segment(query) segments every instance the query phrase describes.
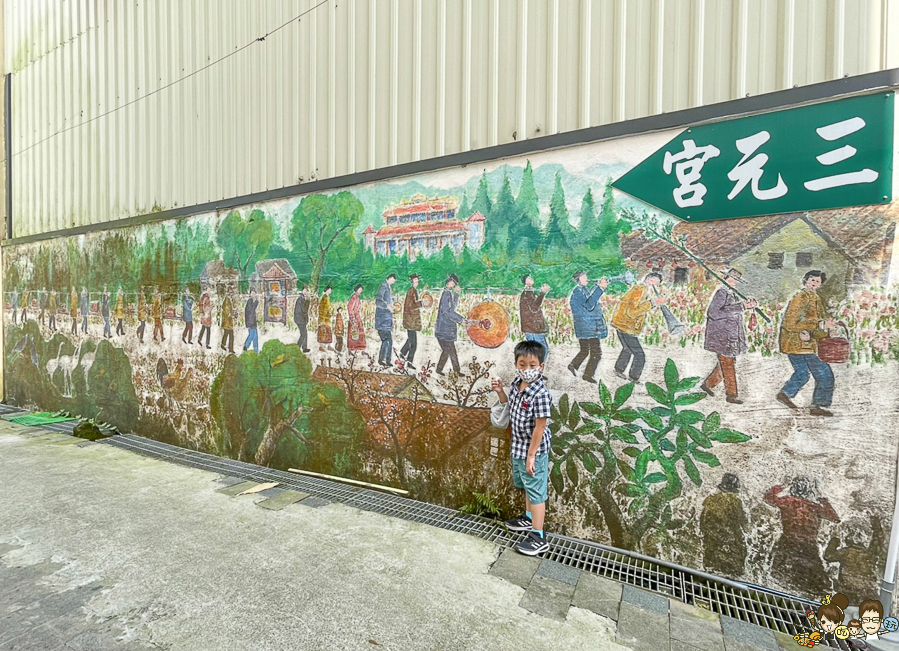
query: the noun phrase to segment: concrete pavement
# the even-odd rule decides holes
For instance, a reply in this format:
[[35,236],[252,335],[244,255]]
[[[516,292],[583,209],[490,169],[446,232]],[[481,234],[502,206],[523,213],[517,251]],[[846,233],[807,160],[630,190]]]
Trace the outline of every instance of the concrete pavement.
[[[529,649],[615,650],[616,622],[574,604],[559,619],[535,613],[541,594],[489,573],[500,551],[494,545],[472,537],[333,504],[327,505],[276,489],[261,494],[234,496],[220,476],[159,461],[107,446],[0,422],[0,650],[17,649],[186,649],[190,650],[363,649],[407,650],[424,649]],[[558,581],[542,572],[540,582]]]

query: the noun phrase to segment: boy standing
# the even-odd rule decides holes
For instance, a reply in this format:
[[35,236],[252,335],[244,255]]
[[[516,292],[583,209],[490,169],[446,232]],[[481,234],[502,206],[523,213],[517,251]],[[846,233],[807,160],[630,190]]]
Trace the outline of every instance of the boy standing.
[[511,531],[529,531],[526,538],[514,548],[521,553],[532,556],[546,552],[549,548],[544,532],[545,504],[547,497],[548,471],[548,455],[551,437],[547,424],[551,411],[552,399],[542,374],[546,350],[540,342],[524,341],[517,344],[514,350],[517,378],[512,382],[508,398],[499,379],[492,378],[492,389],[498,394],[499,402],[491,409],[491,421],[495,427],[506,427],[511,421],[511,440],[512,476],[515,487],[525,491],[526,513],[505,523]]

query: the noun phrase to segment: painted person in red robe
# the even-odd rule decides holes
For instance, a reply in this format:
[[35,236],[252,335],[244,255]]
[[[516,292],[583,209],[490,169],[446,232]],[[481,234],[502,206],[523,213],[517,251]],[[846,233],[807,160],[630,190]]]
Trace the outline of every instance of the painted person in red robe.
[[775,486],[768,490],[764,497],[764,502],[780,510],[782,529],[781,536],[775,545],[771,574],[783,586],[797,589],[806,594],[819,595],[830,591],[831,585],[823,565],[817,539],[821,520],[841,521],[826,497],[817,498],[812,481],[805,476],[793,479],[788,495],[781,495],[783,487]]
[[347,346],[350,351],[362,350],[366,349],[365,332],[361,315],[361,296],[363,289],[362,285],[357,285],[354,290],[347,307],[348,319],[348,335]]

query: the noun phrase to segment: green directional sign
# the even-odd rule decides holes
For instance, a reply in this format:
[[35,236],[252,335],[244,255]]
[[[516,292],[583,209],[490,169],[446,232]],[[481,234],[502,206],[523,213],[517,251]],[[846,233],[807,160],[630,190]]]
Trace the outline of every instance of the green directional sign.
[[890,202],[892,195],[894,103],[893,92],[873,94],[736,119],[708,125],[689,128],[611,184],[616,188],[683,220],[692,222]]

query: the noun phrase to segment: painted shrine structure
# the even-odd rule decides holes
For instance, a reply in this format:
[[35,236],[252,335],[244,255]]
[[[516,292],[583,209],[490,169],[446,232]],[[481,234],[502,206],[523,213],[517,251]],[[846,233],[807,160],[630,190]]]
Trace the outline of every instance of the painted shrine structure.
[[256,263],[255,270],[249,277],[250,288],[256,291],[260,296],[264,297],[264,322],[287,324],[288,303],[288,295],[297,289],[297,275],[290,263],[285,258],[275,259],[263,260]]
[[403,199],[400,204],[387,209],[383,212],[384,225],[376,231],[370,224],[363,233],[365,247],[373,252],[376,257],[405,253],[412,261],[419,256],[429,257],[448,245],[458,255],[466,245],[471,250],[479,250],[485,241],[485,217],[478,211],[463,219],[458,216],[458,202],[455,198],[447,197],[428,199],[423,195],[416,195],[409,199]]

